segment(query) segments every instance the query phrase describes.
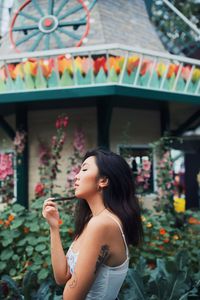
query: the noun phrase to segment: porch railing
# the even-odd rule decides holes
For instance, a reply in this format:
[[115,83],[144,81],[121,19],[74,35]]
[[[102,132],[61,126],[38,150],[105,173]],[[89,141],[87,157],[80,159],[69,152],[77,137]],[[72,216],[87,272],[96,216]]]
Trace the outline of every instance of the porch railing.
[[44,51],[40,52],[16,54],[11,56],[6,56],[0,57],[0,94],[49,89],[85,87],[104,85],[118,85],[144,89],[192,95],[200,97],[200,61],[183,57],[129,47],[116,44],[104,45],[76,48],[60,49],[52,51]]

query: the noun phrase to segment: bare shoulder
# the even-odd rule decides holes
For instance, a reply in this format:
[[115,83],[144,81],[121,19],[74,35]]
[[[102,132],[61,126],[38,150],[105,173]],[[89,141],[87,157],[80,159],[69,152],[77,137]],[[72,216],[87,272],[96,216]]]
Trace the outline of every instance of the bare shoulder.
[[116,222],[113,221],[113,217],[118,223],[122,224],[118,217],[112,214],[112,218],[108,215],[111,213],[104,212],[106,213],[102,214],[99,216],[91,218],[89,222],[88,221],[87,230],[88,232],[101,233],[107,235],[116,228],[118,231],[118,227],[116,223]]

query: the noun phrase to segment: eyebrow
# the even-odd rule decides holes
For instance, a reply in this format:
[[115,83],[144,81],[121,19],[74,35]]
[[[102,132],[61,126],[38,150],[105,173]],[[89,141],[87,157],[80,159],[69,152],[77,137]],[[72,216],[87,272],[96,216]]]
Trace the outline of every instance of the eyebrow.
[[89,166],[89,164],[87,163],[83,163],[81,167],[83,167],[87,165]]

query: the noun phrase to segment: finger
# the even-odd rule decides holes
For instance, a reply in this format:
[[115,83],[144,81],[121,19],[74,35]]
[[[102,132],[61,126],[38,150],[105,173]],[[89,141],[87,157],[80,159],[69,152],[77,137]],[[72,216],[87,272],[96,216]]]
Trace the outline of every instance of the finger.
[[48,206],[51,206],[57,208],[57,204],[50,200],[45,202],[44,201],[43,208],[44,208]]
[[58,214],[58,212],[56,208],[49,206],[48,206],[43,210],[42,214],[44,218],[45,216],[45,218],[50,214],[51,215],[52,214],[56,214],[54,213]]
[[56,198],[51,197],[49,198],[45,200],[44,199],[44,203],[46,203],[55,199]]

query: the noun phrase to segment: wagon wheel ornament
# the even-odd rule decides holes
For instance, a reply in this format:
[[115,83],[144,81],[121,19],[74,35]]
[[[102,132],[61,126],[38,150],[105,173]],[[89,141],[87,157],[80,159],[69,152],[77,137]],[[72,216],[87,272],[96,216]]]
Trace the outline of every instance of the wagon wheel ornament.
[[48,0],[46,6],[44,1],[41,6],[37,0],[26,0],[18,9],[15,13],[12,19],[9,32],[11,43],[16,52],[20,52],[20,48],[26,51],[35,51],[38,47],[41,51],[41,45],[45,51],[53,47],[51,45],[54,41],[53,48],[65,48],[71,46],[80,47],[85,41],[90,29],[90,11],[98,0],[92,0],[87,2],[82,0]]

